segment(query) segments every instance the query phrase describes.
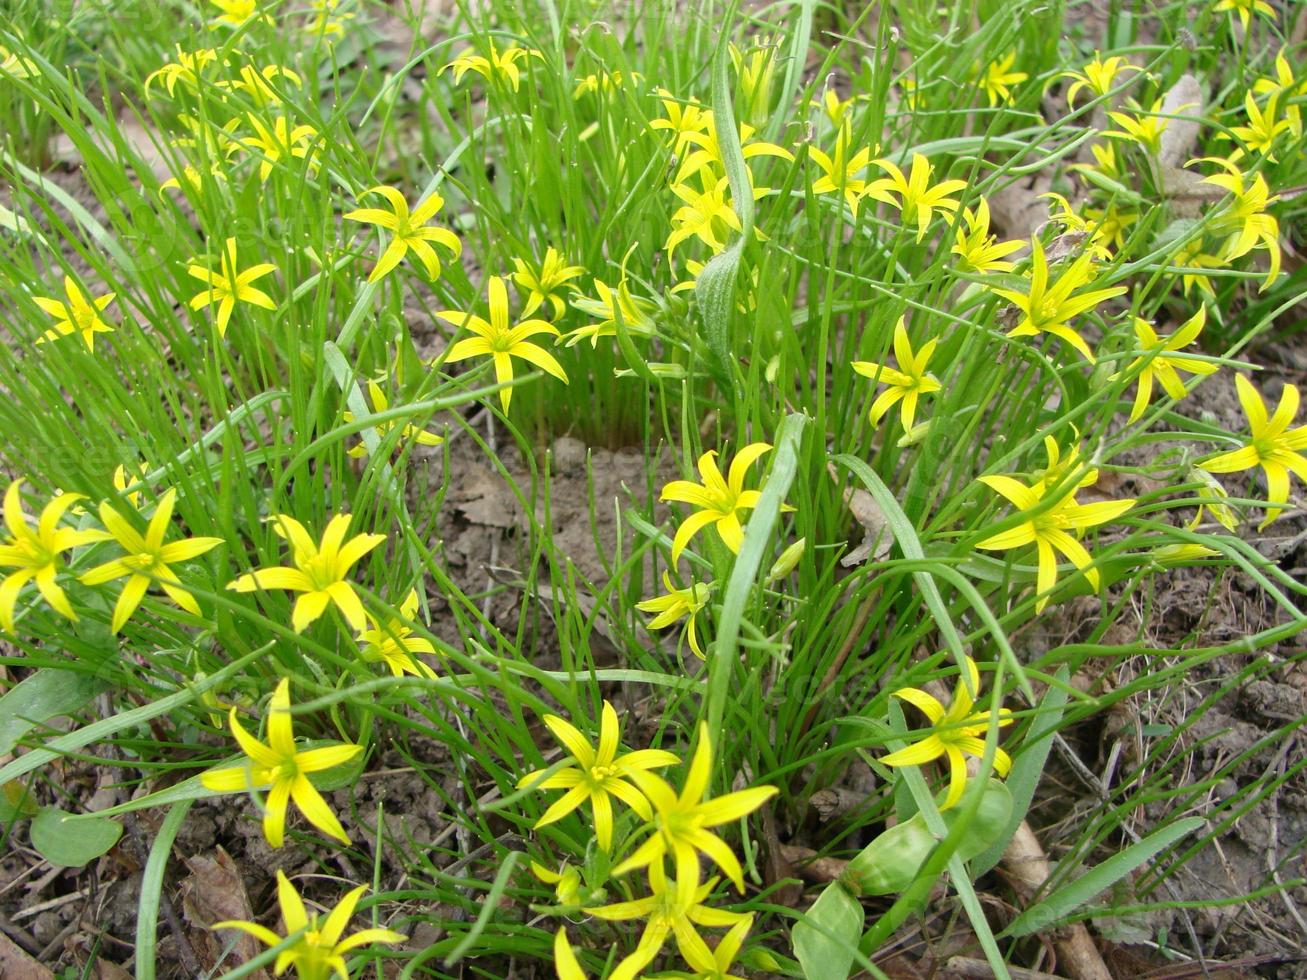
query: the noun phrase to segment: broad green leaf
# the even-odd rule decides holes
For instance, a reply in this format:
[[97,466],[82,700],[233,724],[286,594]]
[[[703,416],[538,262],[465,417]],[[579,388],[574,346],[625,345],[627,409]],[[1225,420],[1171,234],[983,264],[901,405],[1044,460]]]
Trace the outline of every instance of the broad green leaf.
[[10,753],[21,738],[37,725],[59,716],[71,715],[108,687],[106,683],[85,673],[47,668],[33,673],[0,697],[0,754]]
[[731,330],[735,288],[743,251],[754,232],[754,204],[751,179],[744,160],[729,87],[729,30],[723,29],[720,34],[712,70],[712,101],[714,117],[718,120],[717,134],[723,166],[729,181],[733,207],[740,222],[741,231],[728,247],[710,260],[696,279],[695,294],[704,321],[705,341],[715,357],[719,379],[727,382],[728,390],[734,390],[737,359],[732,349]]
[[794,928],[792,934],[795,955],[802,966],[806,980],[846,980],[854,961],[864,919],[861,903],[838,881],[828,886]]
[[1103,862],[1079,877],[1057,889],[1043,900],[1022,913],[1001,935],[1020,937],[1052,928],[1073,911],[1187,835],[1206,825],[1206,819],[1199,817],[1191,817],[1177,822],[1154,833]]
[[119,823],[104,817],[79,817],[51,807],[41,809],[31,824],[30,835],[32,845],[50,864],[71,867],[81,867],[110,850],[121,836],[123,829]]
[[[845,873],[845,881],[849,887],[863,895],[882,895],[902,892],[911,885],[929,856],[940,842],[928,829],[925,813],[920,813],[882,833],[851,861]],[[1012,796],[1001,781],[990,779],[975,814],[966,826],[966,831],[955,852],[962,861],[968,860],[988,847],[1004,832],[1013,809]],[[953,832],[963,814],[956,809],[941,813],[949,832]]]
[[266,655],[266,648],[259,648],[236,660],[205,678],[149,704],[117,713],[47,742],[44,747],[27,752],[0,768],[0,783],[17,778],[69,753],[121,731],[126,731],[151,719],[172,713],[197,699],[205,692],[218,687],[258,658]]

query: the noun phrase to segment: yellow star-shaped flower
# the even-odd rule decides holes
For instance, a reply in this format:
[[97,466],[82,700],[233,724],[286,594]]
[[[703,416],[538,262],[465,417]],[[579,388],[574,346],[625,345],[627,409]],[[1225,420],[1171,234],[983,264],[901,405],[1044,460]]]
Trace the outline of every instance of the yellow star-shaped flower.
[[292,625],[296,632],[301,632],[325,612],[329,604],[334,604],[351,628],[360,631],[365,630],[366,616],[362,603],[352,585],[346,579],[353,565],[385,540],[382,534],[360,534],[345,540],[352,517],[347,514],[334,515],[324,530],[320,544],[316,544],[298,520],[283,514],[270,518],[275,534],[290,542],[293,567],[276,567],[262,568],[238,577],[226,587],[240,593],[264,589],[282,589],[300,593],[292,608]]
[[331,837],[348,845],[349,839],[339,821],[309,779],[308,774],[332,768],[350,760],[364,750],[360,745],[347,743],[298,751],[294,739],[290,709],[289,680],[283,677],[271,698],[267,720],[268,744],[261,743],[240,725],[235,705],[230,710],[229,723],[233,736],[247,760],[236,766],[209,770],[201,774],[201,782],[207,789],[223,793],[267,790],[262,828],[269,845],[275,848],[282,847],[287,806],[292,799],[311,824]]
[[[948,809],[956,805],[964,793],[967,777],[965,755],[982,758],[985,751],[984,737],[989,725],[990,711],[974,712],[975,697],[979,694],[979,673],[975,663],[970,657],[965,657],[966,679],[959,677],[950,706],[946,709],[940,701],[924,690],[908,687],[891,692],[894,696],[917,707],[930,721],[931,733],[920,741],[880,759],[881,764],[892,766],[921,765],[941,757],[948,758],[950,774],[949,788],[940,810]],[[1000,776],[1006,776],[1011,766],[1011,758],[1002,748],[996,748],[993,760],[994,771]],[[999,726],[1011,725],[1010,712],[1001,709]]]
[[[501,383],[511,381],[514,376],[512,357],[519,357],[565,383],[569,382],[565,371],[552,354],[527,338],[540,334],[559,336],[557,328],[542,319],[527,319],[510,326],[507,292],[504,279],[498,276],[491,276],[488,285],[489,321],[469,312],[450,310],[436,312],[438,317],[455,326],[465,328],[476,336],[457,341],[449,351],[445,361],[454,362],[477,356],[491,356],[497,381]],[[508,412],[513,389],[505,387],[499,393],[504,414]]]
[[557,715],[547,715],[542,719],[572,758],[572,763],[545,777],[545,770],[536,770],[526,774],[517,783],[518,788],[547,789],[566,789],[566,793],[549,807],[534,826],[538,828],[554,823],[588,801],[592,812],[596,838],[603,851],[611,849],[614,826],[611,797],[617,797],[647,821],[652,814],[646,797],[629,781],[633,773],[674,764],[680,760],[672,753],[664,750],[644,749],[618,755],[620,736],[618,718],[610,702],[604,701],[601,716],[598,747],[592,745],[578,729]]
[[1302,453],[1307,447],[1307,426],[1289,428],[1297,413],[1300,399],[1298,388],[1290,383],[1285,385],[1275,412],[1268,417],[1265,404],[1254,386],[1242,375],[1235,375],[1237,395],[1250,424],[1250,434],[1245,445],[1233,451],[1221,454],[1198,464],[1201,468],[1213,473],[1232,473],[1258,466],[1263,470],[1267,486],[1268,515],[1258,529],[1263,529],[1276,519],[1288,501],[1290,472],[1307,483],[1307,458]]
[[920,396],[940,391],[941,383],[926,370],[937,344],[937,339],[932,339],[923,344],[919,352],[914,352],[906,331],[904,318],[900,317],[895,326],[893,343],[898,369],[866,361],[853,361],[852,366],[857,373],[889,387],[873,401],[869,416],[872,424],[876,426],[894,404],[899,403],[902,424],[905,434],[912,431],[917,407]]
[[[302,899],[282,870],[276,872],[279,903],[287,937],[303,931],[302,935],[287,949],[278,954],[274,964],[274,973],[279,976],[293,965],[300,980],[324,980],[333,975],[348,980],[348,971],[345,954],[357,948],[374,943],[394,943],[403,941],[407,936],[389,929],[368,927],[344,939],[341,938],[367,885],[361,885],[349,891],[325,918],[317,914],[308,915]],[[234,929],[252,936],[269,947],[281,945],[285,939],[266,927],[252,922],[228,920],[212,924],[211,929]]]

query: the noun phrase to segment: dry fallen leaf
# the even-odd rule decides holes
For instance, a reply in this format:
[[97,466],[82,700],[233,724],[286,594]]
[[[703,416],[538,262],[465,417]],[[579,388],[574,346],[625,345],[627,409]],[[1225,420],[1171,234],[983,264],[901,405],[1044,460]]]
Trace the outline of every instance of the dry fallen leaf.
[[0,976],[8,980],[54,980],[54,974],[48,969],[33,958],[4,934],[0,932]]
[[[214,933],[210,929],[213,923],[228,920],[253,921],[254,915],[242,880],[233,860],[221,847],[216,847],[212,856],[198,855],[184,861],[191,873],[179,886],[183,915],[187,923],[195,929],[190,938],[197,955],[206,969],[213,969],[221,959],[228,968],[252,959],[261,949],[253,937],[233,931]],[[267,980],[267,973],[261,970],[250,975],[261,980]]]
[[[844,500],[854,518],[865,532],[860,545],[841,559],[841,565],[846,568],[858,565],[870,558],[879,561],[888,555],[893,539],[883,512],[868,491],[858,488],[845,488]],[[832,465],[829,470],[833,478],[837,478],[837,472]]]
[[484,526],[511,529],[521,524],[521,508],[517,498],[508,488],[505,481],[488,472],[482,471],[472,477],[457,499],[452,501],[454,507],[461,512],[469,522]]

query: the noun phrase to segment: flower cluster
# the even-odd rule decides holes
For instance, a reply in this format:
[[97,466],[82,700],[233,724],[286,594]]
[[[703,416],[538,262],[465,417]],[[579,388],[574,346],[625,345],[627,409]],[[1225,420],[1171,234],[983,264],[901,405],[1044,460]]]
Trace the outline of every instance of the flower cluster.
[[[535,823],[536,830],[557,822],[588,801],[596,845],[605,852],[611,852],[615,842],[613,798],[623,802],[643,822],[634,835],[626,835],[625,846],[644,834],[645,840],[611,868],[614,879],[642,869],[648,875],[648,896],[601,906],[582,905],[580,912],[609,921],[644,920],[644,927],[635,949],[616,966],[609,980],[635,980],[673,936],[681,956],[696,971],[726,970],[740,949],[753,917],[708,906],[719,877],[702,878],[701,863],[704,858],[716,865],[743,894],[745,872],[733,850],[713,829],[743,819],[777,793],[776,787],[762,786],[707,798],[714,771],[710,732],[705,724],[699,726],[698,743],[679,791],[653,771],[680,762],[678,756],[663,749],[647,749],[621,753],[619,725],[615,709],[606,700],[602,707],[598,745],[593,745],[577,728],[557,716],[547,714],[543,720],[571,758],[566,766],[529,772],[519,780],[519,788],[566,790]],[[574,871],[553,872],[537,864],[536,876],[555,885],[559,901],[573,909],[583,896]],[[559,930],[555,955],[560,977],[584,976],[564,931]],[[700,928],[728,928],[732,931],[711,950],[700,933]]]

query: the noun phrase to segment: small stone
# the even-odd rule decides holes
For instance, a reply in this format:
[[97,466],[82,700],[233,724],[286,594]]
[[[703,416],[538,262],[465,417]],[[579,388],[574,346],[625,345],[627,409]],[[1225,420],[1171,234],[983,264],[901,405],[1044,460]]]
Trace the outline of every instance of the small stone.
[[564,436],[556,439],[553,444],[551,450],[554,472],[565,474],[576,470],[584,466],[587,454],[587,448],[582,441],[573,437]]

